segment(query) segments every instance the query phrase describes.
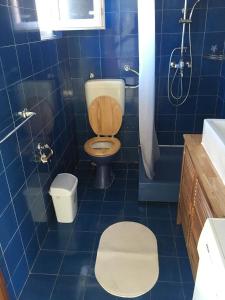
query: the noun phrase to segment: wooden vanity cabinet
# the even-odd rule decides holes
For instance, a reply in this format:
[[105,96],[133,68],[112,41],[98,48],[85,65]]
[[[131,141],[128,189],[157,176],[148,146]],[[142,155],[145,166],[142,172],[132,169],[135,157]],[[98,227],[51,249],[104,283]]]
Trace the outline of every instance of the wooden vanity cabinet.
[[8,293],[6,287],[5,281],[3,277],[3,275],[0,271],[0,299],[3,300],[9,300]]
[[185,142],[180,189],[177,219],[177,223],[182,225],[189,258],[191,265],[193,276],[195,278],[197,270],[199,258],[198,255],[197,246],[201,231],[207,218],[212,217],[220,217],[225,216],[225,188],[217,173],[211,163],[206,153],[201,145],[201,135],[184,135]]

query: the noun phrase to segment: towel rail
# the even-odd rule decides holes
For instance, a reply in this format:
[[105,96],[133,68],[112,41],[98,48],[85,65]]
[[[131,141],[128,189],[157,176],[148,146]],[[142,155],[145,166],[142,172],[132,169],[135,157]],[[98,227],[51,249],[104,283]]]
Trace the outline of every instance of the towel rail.
[[0,144],[1,144],[6,140],[20,128],[30,119],[37,114],[34,112],[30,112],[26,110],[28,109],[24,109],[23,111],[18,113],[18,115],[19,115],[23,118],[24,118],[23,122],[22,122],[11,131],[5,136],[0,140]]

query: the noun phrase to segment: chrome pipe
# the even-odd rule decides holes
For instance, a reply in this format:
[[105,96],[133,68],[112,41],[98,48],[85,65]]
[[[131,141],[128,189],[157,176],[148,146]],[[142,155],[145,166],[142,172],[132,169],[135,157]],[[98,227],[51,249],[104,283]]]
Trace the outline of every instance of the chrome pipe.
[[[181,58],[183,57],[184,49],[184,40],[185,34],[186,24],[185,22],[183,23],[182,34],[181,49]],[[187,16],[187,0],[185,0],[183,11],[183,20],[186,20]]]

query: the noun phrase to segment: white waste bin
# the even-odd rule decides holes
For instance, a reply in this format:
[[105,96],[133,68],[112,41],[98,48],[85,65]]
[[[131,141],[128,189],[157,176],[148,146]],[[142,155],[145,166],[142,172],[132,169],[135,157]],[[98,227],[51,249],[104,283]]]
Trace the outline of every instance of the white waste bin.
[[52,198],[57,219],[58,222],[63,223],[71,223],[74,221],[77,211],[77,189],[78,179],[74,175],[67,173],[62,173],[57,175],[51,185],[49,192]]

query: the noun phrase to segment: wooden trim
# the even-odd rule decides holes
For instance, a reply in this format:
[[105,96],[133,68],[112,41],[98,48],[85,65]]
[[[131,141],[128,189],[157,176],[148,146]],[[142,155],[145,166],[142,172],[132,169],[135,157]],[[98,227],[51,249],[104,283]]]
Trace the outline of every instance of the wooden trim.
[[225,187],[208,157],[208,156],[201,144],[201,135],[184,135],[185,143],[180,189],[179,203],[178,208],[177,223],[182,225],[187,248],[192,270],[193,276],[195,278],[197,270],[199,257],[198,256],[197,245],[202,229],[207,218],[212,217],[221,217],[225,216]]
[[3,300],[9,300],[8,293],[6,287],[5,281],[2,273],[0,271],[0,299]]

